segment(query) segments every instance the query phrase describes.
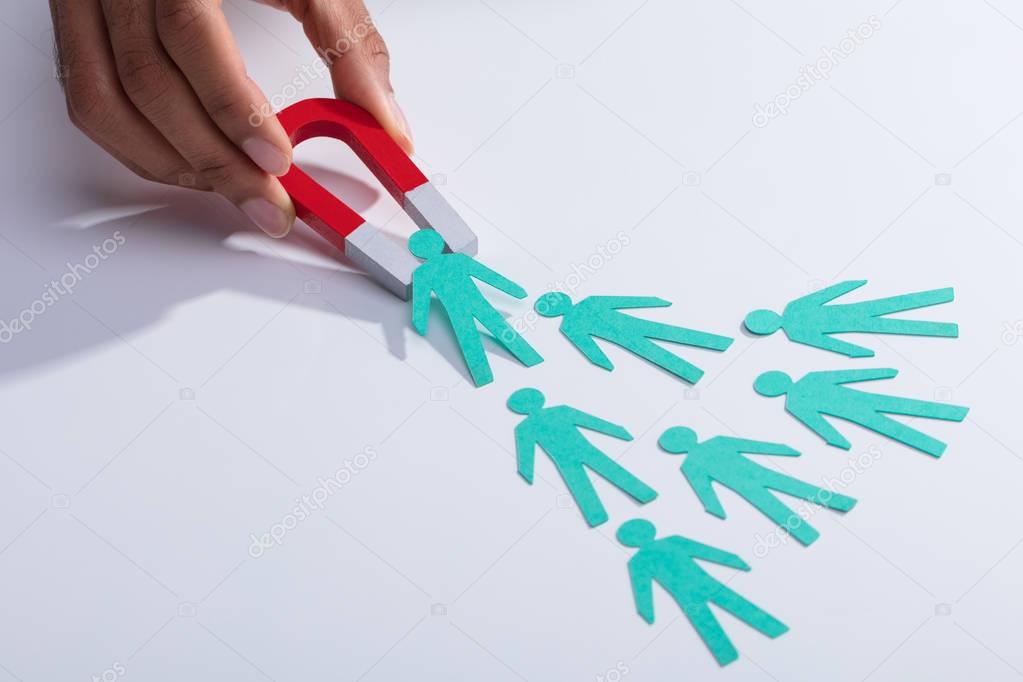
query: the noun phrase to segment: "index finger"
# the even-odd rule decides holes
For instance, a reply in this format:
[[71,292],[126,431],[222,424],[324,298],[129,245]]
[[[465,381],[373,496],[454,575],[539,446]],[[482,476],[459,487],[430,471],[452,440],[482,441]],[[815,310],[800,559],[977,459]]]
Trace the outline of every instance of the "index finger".
[[248,76],[235,40],[221,8],[221,0],[156,0],[155,15],[160,41],[189,83],[206,111],[220,130],[266,172],[279,176],[287,173],[292,161],[292,145],[262,92]]

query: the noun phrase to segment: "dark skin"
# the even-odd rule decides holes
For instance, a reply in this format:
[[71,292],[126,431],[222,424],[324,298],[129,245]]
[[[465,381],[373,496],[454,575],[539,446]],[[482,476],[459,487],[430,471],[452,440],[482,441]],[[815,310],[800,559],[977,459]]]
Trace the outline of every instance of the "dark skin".
[[[284,237],[295,220],[295,209],[277,177],[286,173],[292,162],[292,147],[264,94],[250,78],[218,0],[50,0],[61,77],[71,120],[82,132],[137,175],[156,182],[218,192],[242,210],[251,221],[273,237]],[[396,103],[389,78],[389,54],[361,0],[262,0],[299,20],[315,51],[310,51],[309,64],[320,58],[328,67],[336,95],[368,109],[408,154],[413,148],[407,121]]]

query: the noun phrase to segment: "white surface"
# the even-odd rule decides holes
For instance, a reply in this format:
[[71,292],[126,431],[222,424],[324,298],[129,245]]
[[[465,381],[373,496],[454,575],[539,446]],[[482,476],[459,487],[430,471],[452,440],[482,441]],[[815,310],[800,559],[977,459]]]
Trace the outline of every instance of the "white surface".
[[[472,390],[438,318],[427,341],[411,333],[407,308],[345,267],[304,227],[282,244],[262,239],[217,200],[139,183],[71,128],[51,72],[45,3],[7,3],[0,12],[2,196],[0,319],[9,320],[42,295],[48,283],[119,231],[126,243],[0,351],[0,680],[90,679],[118,666],[126,680],[593,680],[622,665],[635,680],[1015,680],[1022,675],[1023,548],[1019,498],[1023,476],[1018,409],[1023,347],[1004,327],[1022,321],[1023,89],[1014,65],[1023,59],[1023,13],[1007,2],[707,3],[380,0],[372,8],[393,51],[396,89],[414,127],[422,165],[480,236],[481,259],[537,292],[582,270],[578,293],[655,294],[677,302],[656,317],[738,337],[728,354],[687,353],[708,371],[697,392],[616,350],[612,375],[588,366],[545,319],[527,334],[548,361],[527,371],[495,352],[495,384]],[[773,338],[754,342],[737,331],[744,314],[847,276],[869,278],[872,296],[954,284],[958,301],[928,314],[961,323],[960,340],[885,338],[872,365],[900,368],[890,391],[970,405],[967,423],[925,425],[950,446],[939,462],[843,424],[855,444],[850,454],[829,448],[750,387],[759,371],[838,368],[850,362]],[[822,511],[813,517],[823,537],[809,550],[790,542],[759,557],[756,546],[771,524],[726,493],[727,522],[705,515],[655,438],[672,424],[787,442],[806,453],[785,467],[809,481],[840,476],[861,453],[875,452],[846,488],[861,504],[844,518]],[[738,552],[754,566],[731,584],[788,623],[792,632],[773,642],[724,617],[742,659],[721,671],[666,595],[657,594],[657,625],[647,627],[634,612],[623,551],[612,538],[618,523],[641,513],[671,531]],[[643,511],[603,487],[612,522],[588,531],[574,509],[560,509],[564,487],[542,457],[532,489],[518,479],[510,453],[515,416],[502,405],[509,392],[524,385],[627,426],[638,438],[621,460],[662,493]],[[314,59],[297,25],[269,9],[233,0],[226,4],[256,80],[273,95]],[[764,129],[751,126],[752,111],[798,78],[800,68],[872,14],[883,28]],[[388,223],[397,209],[341,147],[312,143],[299,155],[377,225]],[[377,456],[319,510],[256,559],[249,555],[250,535],[266,533],[305,494],[367,447]],[[586,259],[627,238],[628,245],[591,272]],[[503,302],[512,317],[528,312],[528,302]],[[305,89],[310,97],[330,94],[325,80]],[[616,456],[626,446],[600,440]]]

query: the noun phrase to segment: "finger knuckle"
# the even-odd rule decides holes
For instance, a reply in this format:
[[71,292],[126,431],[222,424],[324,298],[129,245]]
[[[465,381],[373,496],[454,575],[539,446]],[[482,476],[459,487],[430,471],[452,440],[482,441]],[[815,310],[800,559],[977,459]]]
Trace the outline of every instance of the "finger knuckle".
[[207,96],[204,105],[211,117],[218,122],[242,120],[250,113],[246,108],[245,103],[234,93],[225,88],[214,91]]
[[389,68],[390,64],[390,53],[384,40],[378,32],[374,31],[365,36],[360,43],[360,51],[362,55],[369,63],[375,67]]
[[108,123],[112,117],[111,101],[113,94],[112,89],[105,79],[96,77],[93,73],[75,69],[69,72],[65,85],[66,99],[69,118],[78,128],[100,132],[109,127]]
[[186,187],[193,187],[198,184],[199,178],[193,168],[185,163],[179,158],[163,157],[151,163],[150,171],[157,181],[165,184]]
[[138,34],[147,31],[151,24],[151,15],[149,9],[149,4],[153,0],[103,0],[104,16],[109,27],[111,33],[123,33]]
[[230,184],[235,175],[235,167],[231,160],[220,154],[208,154],[192,159],[192,164],[196,172],[200,175],[213,187],[222,188]]
[[200,34],[200,23],[213,8],[211,4],[205,0],[161,0],[156,7],[156,21],[157,29],[161,39],[170,47],[186,44]]
[[125,92],[132,101],[141,108],[146,108],[167,93],[168,86],[168,68],[152,47],[138,47],[125,50],[118,56],[118,73]]

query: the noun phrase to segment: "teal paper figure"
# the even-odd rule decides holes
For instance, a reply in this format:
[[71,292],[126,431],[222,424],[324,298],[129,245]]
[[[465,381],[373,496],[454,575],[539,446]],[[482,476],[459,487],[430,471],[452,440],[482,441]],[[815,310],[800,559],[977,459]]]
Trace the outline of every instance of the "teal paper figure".
[[526,298],[526,291],[518,285],[462,253],[443,253],[444,239],[433,230],[420,229],[409,238],[408,245],[411,253],[425,262],[414,270],[412,278],[412,325],[421,336],[426,334],[432,292],[436,294],[447,315],[470,373],[476,386],[487,384],[494,379],[476,324],[477,322],[522,363],[527,367],[537,365],[544,360],[505,320],[490,304],[480,292],[473,279],[477,279],[518,299]]
[[746,316],[743,326],[756,335],[769,335],[781,328],[791,341],[831,351],[855,358],[874,356],[874,350],[835,338],[831,334],[851,332],[947,337],[958,337],[958,325],[951,323],[887,318],[891,314],[954,301],[954,290],[950,287],[855,303],[827,305],[833,300],[866,284],[867,280],[853,280],[839,283],[790,302],[785,307],[781,315],[766,309],[755,310]]
[[567,406],[544,407],[545,398],[542,392],[531,387],[516,390],[509,398],[507,404],[512,411],[527,416],[515,429],[518,472],[530,485],[533,481],[535,449],[537,445],[546,452],[554,464],[589,526],[593,527],[604,523],[609,517],[590,479],[586,469],[600,476],[643,505],[656,498],[657,493],[589,442],[580,430],[587,429],[630,442],[632,437],[627,430],[620,426]]
[[772,639],[789,631],[787,626],[707,573],[695,560],[709,561],[747,572],[751,569],[739,556],[677,535],[656,539],[656,527],[647,520],[635,519],[623,523],[616,534],[621,544],[639,549],[627,563],[638,614],[648,623],[653,624],[655,620],[652,584],[656,582],[672,596],[721,666],[726,665],[738,659],[738,653],[709,607],[713,603]]
[[669,454],[687,454],[681,470],[707,512],[722,519],[727,517],[712,484],[716,482],[732,490],[804,545],[811,545],[820,534],[799,515],[778,499],[772,490],[843,512],[852,509],[856,503],[855,499],[808,483],[765,467],[747,458],[746,454],[798,457],[800,453],[786,445],[722,436],[713,437],[699,443],[695,431],[685,427],[671,427],[663,433],[657,443]]
[[767,371],[755,379],[754,388],[758,394],[773,398],[786,393],[785,409],[830,445],[849,450],[851,444],[826,420],[825,415],[834,417],[855,423],[935,457],[940,457],[946,448],[946,444],[887,416],[893,414],[960,422],[966,417],[969,408],[933,402],[865,392],[846,387],[845,384],[893,378],[899,373],[896,369],[874,369],[810,372],[797,381],[781,371]]
[[573,305],[569,296],[560,292],[551,292],[539,297],[534,306],[538,314],[547,317],[564,316],[559,329],[592,363],[610,371],[615,367],[594,339],[599,338],[624,348],[692,384],[696,383],[704,374],[702,370],[654,343],[654,339],[719,351],[723,351],[731,345],[733,339],[726,337],[642,319],[620,312],[624,308],[668,307],[671,302],[655,297],[630,297],[594,296],[586,298]]

